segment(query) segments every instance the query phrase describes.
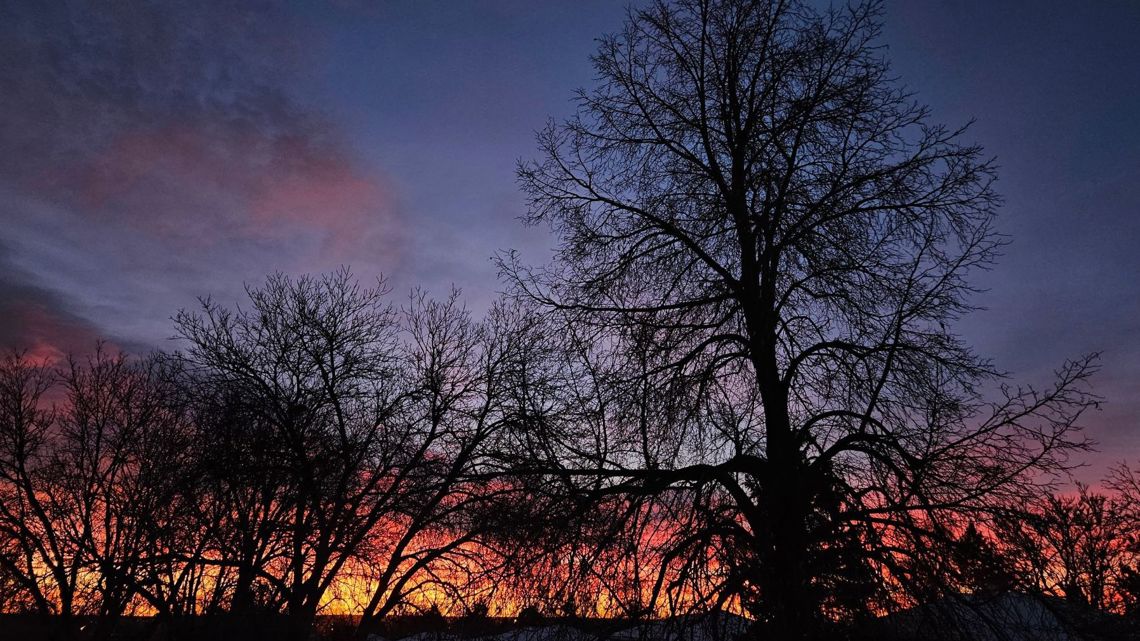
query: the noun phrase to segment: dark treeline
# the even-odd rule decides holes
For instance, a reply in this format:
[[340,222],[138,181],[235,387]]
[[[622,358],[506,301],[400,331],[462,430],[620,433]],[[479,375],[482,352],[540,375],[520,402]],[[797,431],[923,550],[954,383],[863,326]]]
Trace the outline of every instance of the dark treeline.
[[[549,461],[535,448],[555,446],[546,431],[589,430],[596,420],[583,405],[597,381],[574,366],[576,340],[534,308],[502,302],[477,323],[454,296],[439,302],[417,293],[397,307],[381,288],[364,288],[343,272],[294,280],[278,275],[249,292],[249,306],[229,310],[206,300],[200,310],[176,315],[186,350],[131,359],[105,346],[52,367],[9,352],[0,365],[0,593],[8,613],[37,614],[58,638],[111,638],[126,615],[150,617],[149,629],[172,638],[196,632],[199,618],[221,618],[213,630],[248,637],[270,621],[299,638],[307,638],[319,613],[354,614],[362,631],[387,615],[643,618],[715,610],[761,612],[733,577],[747,569],[732,537],[718,533],[732,500],[707,488],[646,489],[642,483],[599,482],[596,472],[538,472]],[[1041,594],[1116,615],[1140,619],[1140,479],[1125,465],[1105,480],[1106,494],[1083,488],[1068,494],[1018,492],[1016,500],[958,514],[920,553],[901,538],[889,542],[908,582],[888,586],[857,565],[833,569],[845,588],[828,594],[825,606],[849,632],[880,614],[953,595]],[[627,389],[622,393],[645,412],[645,393]],[[659,437],[636,448],[686,447]],[[615,425],[607,436],[615,441],[627,436]],[[851,561],[872,568],[873,556]]]
[[397,309],[379,289],[361,288],[343,272],[322,278],[271,278],[263,289],[251,289],[248,309],[228,310],[206,301],[200,313],[180,313],[175,321],[188,350],[134,361],[101,347],[89,358],[52,369],[9,354],[2,364],[2,453],[0,457],[0,529],[3,533],[2,575],[7,609],[54,615],[67,635],[76,615],[96,616],[105,635],[124,612],[151,612],[161,624],[196,614],[272,612],[287,615],[298,630],[307,630],[325,599],[343,590],[363,618],[380,617],[411,602],[449,601],[460,607],[479,595],[481,573],[495,569],[488,535],[494,523],[488,508],[506,490],[484,481],[488,453],[501,445],[501,427],[520,413],[519,378],[534,340],[530,321],[515,309],[499,307],[477,324],[452,298],[438,303],[417,295]]
[[504,539],[504,511],[522,489],[498,463],[536,398],[540,324],[519,306],[499,305],[477,323],[453,296],[438,302],[415,293],[406,304],[394,306],[383,287],[363,288],[343,271],[319,278],[271,277],[264,287],[249,290],[249,307],[230,310],[205,300],[199,312],[181,312],[174,320],[187,350],[134,360],[101,346],[88,358],[72,358],[61,368],[31,362],[18,352],[7,355],[0,366],[0,583],[7,612],[31,611],[53,619],[62,637],[76,634],[79,616],[96,619],[97,636],[109,636],[124,613],[152,614],[156,623],[176,631],[180,619],[201,615],[282,614],[303,638],[319,611],[359,614],[362,629],[371,619],[435,607],[456,615],[483,607],[495,596],[532,605],[545,595],[511,595],[504,584],[517,542]]
[[305,639],[321,613],[353,613],[360,631],[391,614],[647,617],[727,610],[748,616],[756,639],[859,638],[896,613],[1003,594],[1034,594],[1124,622],[1140,618],[1140,487],[1136,473],[1121,464],[1097,491],[1059,492],[1088,447],[1080,417],[1100,401],[1089,389],[1095,355],[1065,362],[1047,387],[1015,385],[953,332],[954,322],[972,309],[970,275],[991,265],[1004,240],[996,231],[995,165],[958,129],[938,125],[891,73],[879,44],[880,6],[874,1],[818,11],[804,3],[760,0],[678,0],[631,11],[624,29],[599,41],[595,87],[578,93],[578,114],[539,133],[540,157],[518,167],[530,223],[551,225],[559,250],[550,266],[530,267],[508,253],[498,260],[507,291],[482,319],[473,318],[458,297],[393,299],[382,285],[361,287],[348,272],[296,279],[273,275],[234,309],[210,301],[175,316],[176,350],[132,360],[107,347],[50,367],[13,353],[0,364],[0,590],[8,611],[39,614],[60,638],[110,638],[126,614],[147,614],[159,632],[173,637],[204,619],[223,620],[238,634],[268,617]]

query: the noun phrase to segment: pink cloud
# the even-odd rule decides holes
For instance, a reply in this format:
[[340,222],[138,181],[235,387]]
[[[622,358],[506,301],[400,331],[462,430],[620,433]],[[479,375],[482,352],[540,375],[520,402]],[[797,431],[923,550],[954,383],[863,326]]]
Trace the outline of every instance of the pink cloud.
[[399,227],[396,217],[396,201],[387,181],[381,176],[367,173],[349,161],[344,155],[312,147],[309,140],[286,140],[278,145],[276,160],[258,188],[250,194],[248,228],[265,234],[282,223],[290,223],[309,233],[314,232],[323,234],[322,253],[325,258],[355,255],[374,243],[379,243],[390,251],[399,246],[395,242]]
[[0,234],[0,347],[32,348],[45,360],[70,350],[86,352],[104,330],[134,351],[167,344],[169,315],[204,294],[229,299],[240,298],[242,283],[259,281],[267,273],[324,271],[348,263],[364,278],[400,269],[401,221],[397,197],[383,170],[357,155],[351,141],[325,113],[319,96],[296,93],[312,59],[314,42],[304,20],[280,6],[207,1],[203,4],[157,3],[128,7],[67,4],[19,9],[3,27],[17,37],[0,38],[0,57],[13,63],[0,66],[0,139],[9,153],[0,154],[0,188],[9,200]]
[[253,241],[285,242],[302,239],[317,247],[317,256],[296,256],[300,261],[349,262],[377,249],[391,259],[399,244],[400,225],[396,200],[385,176],[357,161],[346,149],[330,141],[321,130],[275,134],[241,122],[220,119],[122,132],[91,157],[54,173],[51,182],[63,193],[73,194],[75,208],[90,212],[100,220],[125,222],[134,230],[189,249],[201,250],[238,237]]
[[82,321],[50,308],[42,302],[27,300],[10,300],[0,307],[0,311],[7,317],[6,322],[19,329],[18,335],[4,337],[8,348],[26,352],[26,357],[35,364],[60,365],[69,353],[76,354],[89,352],[100,338],[95,328]]

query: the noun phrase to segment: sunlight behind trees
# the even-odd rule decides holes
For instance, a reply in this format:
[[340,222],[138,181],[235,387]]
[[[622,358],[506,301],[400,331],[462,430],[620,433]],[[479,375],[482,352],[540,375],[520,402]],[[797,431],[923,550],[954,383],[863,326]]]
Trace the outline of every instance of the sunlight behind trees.
[[949,612],[971,626],[995,604],[1068,610],[1088,620],[1140,631],[1140,473],[1121,462],[1096,489],[1073,483],[1069,474],[1091,448],[1081,420],[1101,403],[1093,388],[1099,355],[1069,355],[1049,381],[1013,381],[958,334],[958,322],[974,310],[977,273],[992,268],[1007,238],[997,233],[997,166],[964,125],[939,123],[894,74],[881,41],[882,3],[829,4],[775,0],[662,0],[632,7],[621,30],[598,40],[592,85],[576,93],[574,115],[537,132],[538,155],[516,169],[529,224],[549,226],[556,246],[551,264],[534,266],[510,250],[494,258],[504,290],[479,317],[456,289],[438,299],[419,289],[395,295],[385,279],[359,281],[347,268],[323,274],[268,276],[234,306],[207,297],[173,315],[173,349],[129,356],[107,342],[51,363],[37,344],[3,354],[0,369],[0,609],[66,640],[107,640],[138,631],[147,638],[313,638],[323,620],[344,614],[345,638],[363,638],[393,621],[430,635],[454,625],[579,625],[597,632],[605,621],[676,623],[730,615],[757,641],[922,637],[927,614]]

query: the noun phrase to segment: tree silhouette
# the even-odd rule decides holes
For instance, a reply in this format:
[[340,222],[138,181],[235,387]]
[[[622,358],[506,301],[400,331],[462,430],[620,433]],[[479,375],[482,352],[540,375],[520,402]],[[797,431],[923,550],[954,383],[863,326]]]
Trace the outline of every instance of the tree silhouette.
[[1062,598],[1103,611],[1114,609],[1117,596],[1113,589],[1121,568],[1129,559],[1126,538],[1128,525],[1123,518],[1122,506],[1115,497],[1091,491],[1082,485],[1075,496],[1051,495],[1014,510],[997,520],[997,534],[1026,589]]
[[5,354],[0,366],[0,475],[3,480],[0,498],[0,531],[3,535],[3,554],[0,559],[5,571],[37,613],[46,619],[56,614],[58,635],[67,638],[75,627],[77,578],[83,557],[72,548],[58,517],[69,512],[68,497],[54,490],[51,445],[55,416],[46,406],[45,395],[53,385],[53,375],[49,367],[29,361],[22,353]]
[[1114,543],[1121,552],[1115,574],[1115,581],[1113,587],[1121,599],[1124,611],[1130,618],[1135,630],[1140,630],[1140,476],[1129,464],[1121,463],[1111,469],[1105,484],[1108,489],[1115,494],[1113,507],[1119,527],[1118,533],[1121,539]]
[[603,38],[594,59],[597,85],[578,94],[578,115],[539,133],[542,158],[520,166],[519,179],[529,198],[529,222],[551,224],[561,240],[555,263],[543,269],[527,268],[511,254],[500,261],[518,296],[538,301],[563,323],[568,366],[563,423],[551,408],[544,430],[520,436],[521,466],[560,480],[578,496],[649,496],[693,507],[703,524],[665,553],[672,558],[702,558],[681,548],[714,547],[729,572],[723,590],[754,614],[767,639],[813,636],[836,620],[836,596],[860,582],[863,595],[907,590],[909,560],[943,548],[972,516],[1032,494],[1082,445],[1074,421],[1095,400],[1082,390],[1093,360],[1066,363],[1048,390],[1002,386],[994,402],[981,395],[999,373],[953,334],[952,322],[969,310],[969,273],[990,264],[1002,240],[994,231],[994,166],[958,130],[941,126],[894,80],[877,44],[880,3],[870,2],[818,12],[800,1],[682,0],[631,12],[622,32]]
[[438,302],[416,292],[403,308],[387,303],[385,288],[360,288],[346,269],[320,277],[271,277],[263,288],[249,288],[250,308],[229,309],[206,300],[200,313],[180,312],[175,322],[189,349],[174,357],[188,377],[198,429],[200,518],[223,572],[214,606],[238,615],[259,610],[289,615],[293,635],[306,638],[325,598],[340,580],[356,580],[362,628],[421,594],[445,595],[455,605],[478,597],[476,586],[497,558],[481,541],[490,521],[484,517],[497,499],[514,491],[510,484],[497,484],[487,457],[506,422],[515,421],[514,389],[525,382],[526,351],[541,338],[517,306],[496,305],[483,323],[474,321],[455,295]]
[[980,532],[975,523],[971,522],[953,544],[952,559],[955,569],[955,575],[960,589],[972,594],[990,595],[1003,593],[1014,587],[1015,580],[1006,560],[1002,556],[995,545]]
[[[221,532],[242,534],[236,553],[249,542],[247,525],[258,529],[256,564],[240,566],[234,605],[239,610],[249,607],[254,580],[266,582],[295,623],[297,634],[306,637],[324,593],[379,519],[389,510],[386,469],[377,465],[377,457],[388,456],[395,436],[385,429],[401,391],[396,374],[397,312],[383,299],[384,290],[359,288],[345,271],[319,279],[271,277],[263,288],[248,289],[252,307],[233,311],[204,300],[202,314],[179,313],[175,323],[190,347],[179,357],[183,367],[202,380],[228,391],[237,405],[239,438],[228,444],[238,460],[222,460],[229,478],[247,471],[257,478],[254,486],[239,496],[257,497],[255,502],[227,512],[238,520]],[[253,432],[255,448],[242,447],[246,429]],[[233,558],[251,559],[249,552],[238,552]]]
[[[155,359],[132,361],[99,345],[87,360],[71,359],[58,372],[29,362],[20,355],[9,355],[0,366],[0,435],[0,525],[5,547],[2,566],[21,588],[22,596],[41,615],[54,617],[54,633],[64,640],[77,634],[79,616],[94,617],[88,635],[99,640],[112,635],[121,616],[131,610],[140,596],[163,617],[171,615],[157,566],[171,561],[171,548],[164,545],[178,531],[168,506],[175,503],[183,478],[176,466],[184,450],[178,437],[186,427],[164,367]],[[62,402],[50,407],[45,396],[50,390],[63,393]]]

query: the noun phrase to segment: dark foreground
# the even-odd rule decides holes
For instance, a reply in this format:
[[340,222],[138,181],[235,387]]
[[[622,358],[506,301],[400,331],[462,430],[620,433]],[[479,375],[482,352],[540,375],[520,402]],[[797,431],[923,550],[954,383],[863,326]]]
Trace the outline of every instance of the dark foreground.
[[[439,615],[393,616],[361,626],[357,618],[348,616],[319,616],[307,638],[311,641],[760,641],[750,620],[726,613],[659,620],[636,621],[617,619],[524,616],[520,618],[481,617],[445,618]],[[1060,600],[1009,593],[983,599],[970,597],[939,602],[873,621],[857,628],[837,629],[833,639],[853,641],[1114,641],[1140,640],[1140,622],[1131,618],[1107,615]],[[111,626],[94,618],[77,619],[69,628],[34,615],[0,614],[0,639],[79,641],[198,641],[291,640],[299,637],[287,618],[277,615],[191,617],[170,624],[148,617],[124,617]]]

